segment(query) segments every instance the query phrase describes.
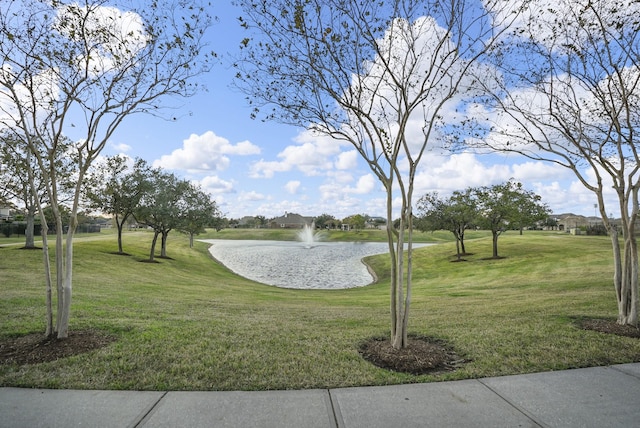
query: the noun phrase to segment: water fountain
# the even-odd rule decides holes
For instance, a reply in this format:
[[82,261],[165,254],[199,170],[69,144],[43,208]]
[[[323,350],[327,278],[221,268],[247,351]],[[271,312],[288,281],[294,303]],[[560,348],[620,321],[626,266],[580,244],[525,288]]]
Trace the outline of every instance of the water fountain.
[[315,232],[315,222],[310,225],[306,224],[304,226],[297,234],[298,239],[304,244],[304,247],[308,249],[313,247],[314,243],[320,240],[321,236],[321,232]]

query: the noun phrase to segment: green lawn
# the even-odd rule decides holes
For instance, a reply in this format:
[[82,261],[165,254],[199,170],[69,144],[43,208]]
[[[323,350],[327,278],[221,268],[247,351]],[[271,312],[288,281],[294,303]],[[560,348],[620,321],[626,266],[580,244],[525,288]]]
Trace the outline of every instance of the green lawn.
[[[137,231],[124,236],[125,256],[110,254],[118,248],[113,234],[80,236],[75,245],[74,299],[72,305],[71,330],[95,328],[117,336],[117,341],[98,351],[45,364],[27,365],[0,365],[0,386],[156,390],[248,390],[322,388],[451,380],[640,361],[640,340],[581,330],[575,326],[576,317],[615,317],[617,312],[612,284],[610,242],[608,238],[537,232],[504,234],[498,244],[502,260],[486,260],[491,254],[491,240],[485,232],[471,234],[466,249],[474,254],[465,262],[454,263],[455,246],[449,234],[417,234],[416,241],[442,241],[439,245],[418,249],[414,255],[414,285],[410,332],[447,340],[469,362],[455,372],[419,376],[390,372],[373,366],[358,355],[358,344],[368,338],[387,334],[389,295],[386,256],[375,256],[368,259],[380,278],[378,284],[356,289],[323,291],[283,289],[258,284],[234,275],[208,257],[207,245],[198,241],[191,250],[186,236],[171,233],[167,253],[173,259],[154,264],[140,262],[146,258],[152,234]],[[44,331],[45,315],[41,252],[21,250],[16,247],[0,247],[0,338]],[[286,239],[288,231],[237,231],[208,232],[205,238]],[[362,232],[358,240],[377,240],[385,234]],[[326,239],[345,240],[349,232],[334,232]]]

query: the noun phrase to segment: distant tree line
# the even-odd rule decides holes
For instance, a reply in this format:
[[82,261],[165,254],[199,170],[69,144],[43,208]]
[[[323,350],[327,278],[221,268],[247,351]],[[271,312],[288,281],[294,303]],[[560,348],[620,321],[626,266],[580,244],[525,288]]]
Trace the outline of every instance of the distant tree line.
[[205,228],[216,224],[220,215],[219,209],[211,197],[198,186],[171,173],[166,172],[159,168],[151,168],[143,159],[137,159],[131,169],[127,165],[127,158],[120,156],[109,157],[88,176],[85,196],[90,208],[113,216],[118,238],[118,252],[124,254],[122,243],[122,232],[126,222],[132,218],[138,223],[152,229],[154,234],[148,259],[153,262],[158,236],[161,240],[160,257],[167,257],[166,247],[168,235],[173,229],[188,234],[193,247],[193,236],[203,232]]
[[[76,214],[78,230],[82,232],[95,232],[101,230],[93,222],[88,213],[93,211],[112,216],[117,230],[118,253],[124,254],[122,236],[123,228],[132,221],[155,231],[151,246],[149,260],[154,261],[157,238],[161,240],[160,257],[167,257],[166,245],[169,232],[175,230],[189,235],[191,247],[195,235],[204,232],[205,227],[221,228],[221,218],[217,205],[206,192],[196,185],[158,168],[151,168],[144,160],[136,159],[132,166],[128,166],[128,158],[121,156],[107,157],[104,162],[94,165],[84,179],[82,199],[86,211]],[[64,233],[70,224],[72,210],[63,202],[56,207],[60,222],[55,221],[52,207],[46,196],[39,196],[39,204],[42,208],[42,216],[47,226],[43,228],[41,218],[36,218],[38,211],[33,190],[28,180],[21,180],[18,170],[28,160],[18,154],[10,139],[6,139],[1,151],[4,167],[0,173],[2,194],[20,201],[25,207],[23,213],[15,218],[22,220],[19,225],[4,224],[0,231],[3,235],[24,234],[26,238],[25,248],[35,248],[33,236],[43,233],[55,233],[60,226]],[[60,167],[59,172],[66,182],[71,182],[71,173]],[[61,186],[60,199],[65,202],[64,193],[70,186]],[[39,188],[41,178],[34,176],[35,189]]]

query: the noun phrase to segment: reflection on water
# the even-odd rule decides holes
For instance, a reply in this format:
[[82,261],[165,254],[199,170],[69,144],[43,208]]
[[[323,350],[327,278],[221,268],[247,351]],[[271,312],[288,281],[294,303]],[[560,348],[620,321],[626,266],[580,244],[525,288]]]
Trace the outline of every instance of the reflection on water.
[[[364,256],[386,253],[388,249],[388,243],[316,242],[310,247],[301,242],[286,241],[232,240],[203,240],[213,245],[208,249],[213,257],[234,272],[249,279],[266,284],[287,288],[308,289],[339,289],[365,286],[372,282],[373,278],[361,260]],[[413,247],[423,246],[419,244]]]

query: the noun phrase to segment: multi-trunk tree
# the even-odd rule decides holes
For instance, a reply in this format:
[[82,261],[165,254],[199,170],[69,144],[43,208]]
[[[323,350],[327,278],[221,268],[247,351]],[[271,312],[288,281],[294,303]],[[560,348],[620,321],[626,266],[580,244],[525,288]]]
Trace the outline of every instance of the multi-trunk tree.
[[464,191],[454,191],[450,197],[445,199],[438,196],[437,192],[427,193],[420,198],[417,205],[419,218],[419,229],[432,231],[439,230],[447,230],[453,233],[456,240],[456,249],[457,259],[461,260],[466,253],[464,240],[465,232],[477,219],[477,204],[472,194],[471,188]]
[[[596,197],[598,209],[611,238],[614,262],[613,282],[618,305],[618,323],[637,325],[639,300],[638,253],[635,230],[639,212],[640,160],[638,137],[640,131],[640,3],[634,0],[610,1],[573,0],[541,1],[503,1],[513,9],[525,4],[526,11],[506,38],[496,46],[493,58],[498,73],[483,76],[477,83],[486,83],[493,97],[494,112],[485,111],[492,121],[491,134],[481,142],[484,148],[519,153],[532,159],[552,162],[568,169]],[[619,212],[619,219],[610,218],[611,212]],[[621,250],[619,233],[623,241]]]
[[211,200],[209,195],[193,184],[161,169],[157,168],[151,170],[147,177],[144,186],[145,190],[139,199],[133,211],[133,215],[137,222],[151,228],[154,232],[150,250],[149,261],[154,261],[158,236],[161,238],[160,258],[167,258],[166,246],[169,233],[173,230],[181,231],[190,235],[190,243],[193,244],[193,236],[204,231],[204,227],[214,222],[214,218],[219,215],[215,202]]
[[[196,77],[209,69],[210,54],[205,50],[203,37],[212,20],[206,9],[195,0],[186,8],[183,1],[163,0],[140,3],[137,8],[132,8],[132,2],[116,0],[51,1],[47,0],[4,0],[0,9],[0,125],[25,141],[27,149],[32,155],[46,186],[46,193],[55,218],[55,272],[48,265],[48,243],[44,234],[43,243],[47,289],[51,289],[53,271],[57,293],[56,325],[48,313],[46,334],[64,338],[68,335],[72,291],[73,243],[83,183],[88,170],[116,130],[126,118],[136,113],[159,113],[164,105],[160,102],[171,96],[189,96],[199,89],[194,82]],[[60,211],[60,177],[55,167],[55,160],[63,155],[73,159],[75,184],[70,200],[71,218],[67,233],[63,232]],[[65,144],[72,133],[74,141]]]
[[[452,0],[399,0],[387,1],[315,0],[260,0],[240,3],[245,11],[240,22],[250,31],[242,42],[242,53],[237,62],[238,86],[247,93],[256,115],[301,127],[339,142],[347,142],[355,148],[386,191],[387,232],[391,270],[390,278],[391,342],[394,348],[406,347],[411,291],[414,178],[421,162],[428,157],[428,148],[435,148],[449,138],[451,115],[463,98],[476,95],[471,71],[480,66],[479,60],[497,37],[496,28],[507,28],[516,15],[500,14],[495,2]],[[394,228],[394,217],[400,217],[399,228]]]

